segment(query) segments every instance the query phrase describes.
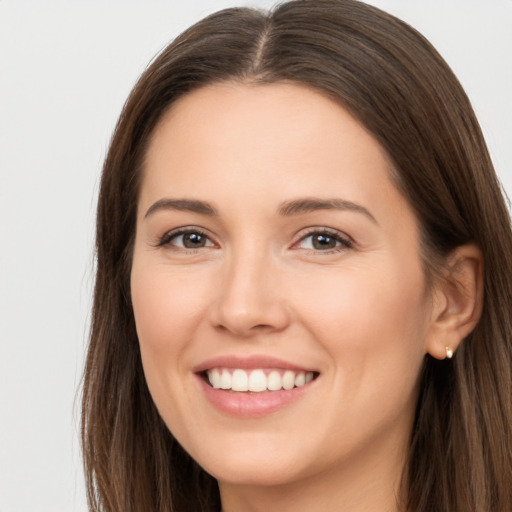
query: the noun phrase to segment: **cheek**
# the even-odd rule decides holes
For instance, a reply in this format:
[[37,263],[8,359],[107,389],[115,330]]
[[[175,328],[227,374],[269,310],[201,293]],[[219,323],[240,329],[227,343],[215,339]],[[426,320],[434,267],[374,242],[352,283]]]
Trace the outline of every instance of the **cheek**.
[[163,358],[172,357],[184,347],[190,339],[193,330],[203,316],[208,294],[204,287],[204,280],[188,276],[183,272],[169,271],[169,269],[157,269],[149,267],[133,265],[131,283],[132,300],[138,336],[144,363],[150,358],[154,358],[157,362]]
[[185,400],[187,376],[187,348],[200,321],[204,316],[207,292],[204,288],[204,280],[191,278],[183,272],[171,272],[169,268],[153,264],[144,266],[134,261],[131,279],[131,287],[132,301],[144,373],[151,396],[164,421],[178,429],[183,428],[177,418],[186,417],[187,405]]
[[[340,432],[356,444],[358,440],[375,434],[375,425],[385,428],[399,423],[409,429],[415,407],[418,389],[417,385],[424,358],[424,339],[426,334],[425,303],[422,285],[423,279],[421,269],[401,272],[408,277],[397,279],[397,273],[388,267],[388,272],[379,277],[379,273],[372,270],[339,272],[337,276],[323,282],[317,279],[316,284],[310,283],[308,297],[302,297],[309,304],[303,322],[330,358],[332,371],[325,373],[329,388],[336,395],[336,400],[330,400],[332,409],[332,422],[339,426],[324,433],[333,447],[338,445]],[[339,417],[350,418],[350,422],[339,424]]]
[[412,267],[387,265],[381,273],[377,264],[371,268],[345,268],[326,276],[317,275],[314,280],[305,283],[296,290],[307,290],[307,294],[301,291],[297,301],[302,301],[303,323],[328,352],[334,365],[342,370],[339,374],[351,376],[353,385],[366,379],[388,381],[386,386],[396,378],[409,377],[411,381],[415,380],[424,356],[428,309],[424,292],[422,268],[418,266]]

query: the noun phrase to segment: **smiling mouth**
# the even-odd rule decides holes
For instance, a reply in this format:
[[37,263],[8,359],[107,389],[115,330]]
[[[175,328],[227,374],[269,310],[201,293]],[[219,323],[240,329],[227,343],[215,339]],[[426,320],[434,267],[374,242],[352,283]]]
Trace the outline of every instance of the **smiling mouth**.
[[256,369],[248,370],[244,369],[220,368],[212,368],[204,372],[205,378],[212,388],[229,391],[244,392],[259,392],[289,390],[304,386],[313,380],[318,376],[318,372],[271,369]]

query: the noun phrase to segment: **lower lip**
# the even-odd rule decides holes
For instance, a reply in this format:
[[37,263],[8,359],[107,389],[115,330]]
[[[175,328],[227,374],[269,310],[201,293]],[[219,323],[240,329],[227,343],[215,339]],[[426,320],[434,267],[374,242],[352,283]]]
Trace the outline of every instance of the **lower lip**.
[[208,400],[218,409],[224,413],[233,416],[245,418],[256,418],[270,414],[279,410],[294,402],[304,396],[315,381],[311,381],[303,386],[294,388],[289,390],[258,392],[235,392],[227,390],[215,389],[205,382],[202,376],[197,375],[201,386]]

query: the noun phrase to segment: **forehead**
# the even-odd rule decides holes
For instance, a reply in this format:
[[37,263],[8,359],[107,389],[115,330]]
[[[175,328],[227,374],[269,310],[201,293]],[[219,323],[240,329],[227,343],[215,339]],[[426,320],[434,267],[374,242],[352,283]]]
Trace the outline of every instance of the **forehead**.
[[[318,142],[323,139],[327,145],[335,137],[337,143],[351,131],[364,135],[366,139],[359,142],[379,146],[373,137],[347,110],[318,90],[294,83],[280,82],[269,84],[261,84],[230,82],[221,82],[202,87],[178,99],[167,111],[157,125],[151,137],[150,150],[157,146],[162,139],[169,143],[170,129],[180,129],[186,138],[193,132],[198,139],[204,133],[210,140],[214,134],[217,143],[222,139],[227,143],[240,142],[248,142],[248,137],[264,142],[267,146],[274,147],[278,145],[283,149],[313,135],[311,142]],[[282,128],[288,128],[283,133]]]
[[[345,160],[360,153],[389,169],[386,153],[364,127],[339,105],[318,92],[296,84],[284,83],[265,85],[247,85],[235,83],[221,83],[204,87],[186,95],[174,103],[155,128],[148,148],[145,169],[156,167],[165,159],[169,168],[177,159],[188,160],[191,166],[216,153],[222,164],[240,158],[240,171],[249,172],[261,161],[265,159],[268,166],[272,157],[273,167],[283,169],[291,163],[302,164],[294,166],[298,172],[302,168],[318,169],[319,165],[330,159],[338,159],[344,152]],[[208,167],[217,167],[215,161],[209,161]]]
[[261,198],[274,202],[312,195],[319,197],[339,195],[347,199],[395,210],[406,206],[401,195],[391,181],[391,165],[386,153],[373,136],[348,112],[337,103],[315,90],[292,83],[261,85],[233,83],[221,83],[203,87],[179,99],[162,118],[154,131],[146,156],[140,200],[144,203],[157,200],[163,195],[190,197],[192,193],[198,199],[223,202],[247,208],[251,201],[262,204]]

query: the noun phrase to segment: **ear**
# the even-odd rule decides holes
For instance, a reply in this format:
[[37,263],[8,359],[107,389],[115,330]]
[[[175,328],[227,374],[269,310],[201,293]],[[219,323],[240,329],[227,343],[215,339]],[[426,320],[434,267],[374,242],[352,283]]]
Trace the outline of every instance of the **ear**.
[[480,318],[483,305],[483,259],[481,251],[474,244],[468,244],[457,248],[448,256],[443,277],[438,277],[434,287],[432,315],[426,349],[429,354],[438,359],[450,358],[464,339],[474,329]]

